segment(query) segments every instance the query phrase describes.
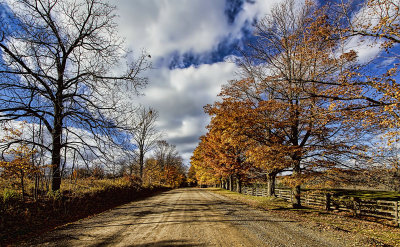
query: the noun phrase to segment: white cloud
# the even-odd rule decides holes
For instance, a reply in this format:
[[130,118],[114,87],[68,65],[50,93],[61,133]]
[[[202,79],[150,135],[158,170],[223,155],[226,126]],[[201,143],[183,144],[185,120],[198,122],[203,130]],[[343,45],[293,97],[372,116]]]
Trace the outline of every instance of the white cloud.
[[158,128],[165,131],[165,139],[169,142],[176,145],[178,150],[187,162],[198,142],[198,138],[207,131],[205,128],[209,120],[208,116],[204,113],[203,108],[204,105],[212,103],[217,99],[217,95],[220,91],[221,85],[234,78],[234,73],[236,69],[236,65],[232,63],[223,62],[210,65],[205,64],[198,67],[191,67],[183,69],[168,70],[166,68],[154,71],[150,76],[150,80],[151,86],[144,91],[145,96],[139,99],[140,102],[153,107],[159,111],[159,115]]
[[356,51],[358,56],[357,59],[359,63],[365,64],[369,62],[375,58],[380,54],[382,50],[380,44],[383,42],[379,41],[374,40],[376,39],[354,36],[349,39],[346,43],[344,49],[345,52],[352,50]]
[[207,1],[200,0],[180,1],[174,0],[170,1],[148,0],[131,1],[129,0],[122,0],[118,5],[122,30],[123,35],[127,38],[132,48],[137,49],[145,48],[153,57],[161,57],[176,51],[184,52],[191,51],[198,53],[204,52],[210,49],[217,44],[221,37],[225,34],[228,27],[224,15],[224,0],[218,0]]
[[[191,53],[200,55],[214,51],[221,42],[233,42],[243,37],[243,30],[249,30],[255,19],[260,19],[268,13],[274,4],[281,0],[265,1],[266,0],[244,1],[232,24],[230,23],[226,14],[226,0],[120,0],[117,6],[120,19],[121,35],[125,37],[129,48],[136,52],[145,49],[152,57],[152,61],[168,60],[171,56]],[[176,146],[186,163],[198,142],[198,138],[206,132],[205,126],[209,123],[209,118],[203,111],[204,105],[213,103],[216,99],[222,84],[233,78],[236,67],[233,63],[224,62],[208,65],[204,64],[197,67],[170,70],[162,66],[149,72],[150,81],[148,88],[144,90],[145,96],[138,99],[141,104],[154,107],[160,112],[158,128],[165,132],[165,139]]]
[[120,16],[120,20],[121,34],[127,38],[128,46],[135,51],[142,49],[146,49],[153,57],[158,58],[168,56],[176,52],[183,54],[188,52],[192,52],[197,54],[210,51],[216,48],[219,43],[228,37],[233,40],[242,38],[242,29],[246,26],[250,26],[254,18],[262,18],[278,0],[270,1],[259,0],[252,2],[245,2],[232,25],[228,24],[228,19],[224,12],[225,10],[225,0],[139,0],[135,1],[127,0],[120,0],[117,5]]
[[[382,2],[369,4],[365,3],[358,11],[353,13],[351,17],[352,25],[355,30],[361,30],[366,32],[375,33],[380,21],[380,20],[388,18],[387,21],[389,23],[394,22],[397,17],[396,13],[398,12],[398,6],[393,2],[389,1],[387,2]],[[356,51],[358,55],[358,61],[362,63],[366,63],[378,57],[378,56],[383,50],[381,45],[383,44],[383,40],[377,38],[369,37],[361,37],[360,35],[350,38],[346,45],[346,51],[352,49]]]

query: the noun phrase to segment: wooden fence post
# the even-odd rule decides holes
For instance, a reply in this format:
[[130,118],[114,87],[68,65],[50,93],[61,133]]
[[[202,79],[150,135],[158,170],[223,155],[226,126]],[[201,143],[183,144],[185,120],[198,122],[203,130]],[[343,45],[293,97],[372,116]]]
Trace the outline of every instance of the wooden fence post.
[[305,205],[307,205],[308,207],[309,203],[309,193],[305,193]]
[[353,206],[353,210],[354,216],[358,216],[357,207],[358,209],[358,202],[359,198],[355,197],[352,197]]
[[330,211],[331,199],[331,194],[329,193],[327,193],[325,199],[325,203],[326,201],[325,205],[325,209],[328,211]]
[[399,213],[398,206],[399,208],[399,203],[397,200],[395,203],[395,222],[396,226],[400,226],[399,217]]

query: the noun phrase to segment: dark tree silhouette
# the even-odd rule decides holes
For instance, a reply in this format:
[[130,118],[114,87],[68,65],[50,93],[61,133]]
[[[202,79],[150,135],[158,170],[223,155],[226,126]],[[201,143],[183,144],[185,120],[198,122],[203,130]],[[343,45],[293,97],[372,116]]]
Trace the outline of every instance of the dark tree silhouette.
[[[133,94],[137,94],[138,90],[147,83],[147,79],[139,74],[150,66],[144,53],[137,59],[127,59],[127,53],[123,48],[123,43],[117,32],[115,8],[106,1],[96,0],[75,1],[63,0],[16,0],[9,4],[8,16],[0,20],[0,49],[2,56],[0,63],[0,121],[17,120],[27,120],[33,123],[41,121],[51,134],[51,145],[46,147],[51,154],[52,174],[52,190],[59,190],[61,182],[60,169],[62,148],[77,148],[79,143],[87,143],[81,129],[90,132],[93,137],[107,136],[117,129],[124,121],[123,116],[127,108],[123,106],[118,93],[121,89],[132,90]],[[63,137],[67,131],[70,141],[66,141]]]

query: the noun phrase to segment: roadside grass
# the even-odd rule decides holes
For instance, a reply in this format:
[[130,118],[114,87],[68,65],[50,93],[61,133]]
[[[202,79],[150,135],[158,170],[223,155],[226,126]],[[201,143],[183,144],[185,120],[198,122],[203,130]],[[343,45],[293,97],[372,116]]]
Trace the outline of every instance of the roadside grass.
[[334,231],[340,234],[345,234],[354,239],[354,243],[360,243],[356,245],[351,244],[350,246],[400,246],[400,228],[389,224],[391,222],[377,222],[375,218],[371,218],[367,217],[359,218],[354,217],[351,213],[343,212],[329,212],[319,209],[311,208],[293,209],[290,203],[278,198],[260,197],[245,195],[218,188],[206,188],[211,192],[219,194],[254,207],[267,210],[271,213],[280,217],[289,218],[299,222],[306,227],[316,228],[322,231]]

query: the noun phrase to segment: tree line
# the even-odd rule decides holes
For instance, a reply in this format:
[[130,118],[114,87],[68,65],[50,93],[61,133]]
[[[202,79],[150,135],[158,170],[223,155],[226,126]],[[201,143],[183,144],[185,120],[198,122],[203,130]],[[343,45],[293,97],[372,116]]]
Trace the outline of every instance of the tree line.
[[[384,0],[369,0],[359,6],[354,6],[349,3],[321,5],[315,2],[286,0],[275,6],[267,16],[255,24],[255,37],[249,42],[236,62],[239,66],[238,78],[224,85],[216,102],[205,107],[205,112],[211,116],[211,121],[192,156],[190,173],[199,183],[219,184],[231,189],[235,180],[239,191],[243,182],[261,179],[267,182],[269,195],[274,195],[277,174],[282,174],[281,180],[293,189],[293,207],[301,207],[301,186],[306,184],[327,187],[347,182],[361,174],[366,174],[370,177],[377,176],[376,170],[399,173],[398,162],[385,162],[376,167],[376,159],[391,143],[394,147],[398,136],[400,87],[397,82],[399,57],[397,51],[400,40],[400,11],[398,1]],[[380,55],[366,61],[362,60],[356,46],[362,46],[366,42],[370,48],[378,47]],[[371,141],[378,136],[383,136],[389,141],[378,150]]]

